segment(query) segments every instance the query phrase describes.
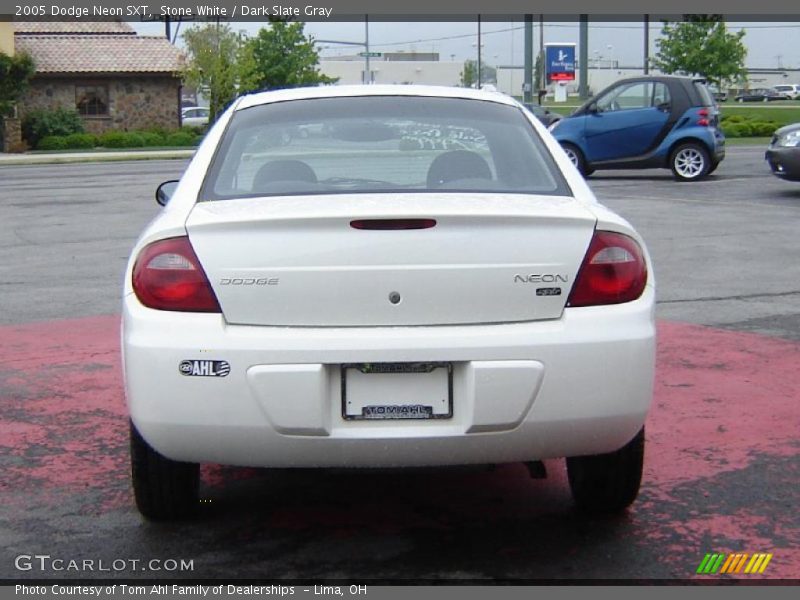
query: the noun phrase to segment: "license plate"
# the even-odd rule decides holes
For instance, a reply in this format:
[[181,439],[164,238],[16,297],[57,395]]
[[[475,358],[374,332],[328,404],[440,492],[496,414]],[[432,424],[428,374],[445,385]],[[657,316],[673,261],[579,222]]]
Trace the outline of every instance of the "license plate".
[[453,375],[451,363],[362,363],[341,365],[342,417],[349,420],[423,420],[452,418]]

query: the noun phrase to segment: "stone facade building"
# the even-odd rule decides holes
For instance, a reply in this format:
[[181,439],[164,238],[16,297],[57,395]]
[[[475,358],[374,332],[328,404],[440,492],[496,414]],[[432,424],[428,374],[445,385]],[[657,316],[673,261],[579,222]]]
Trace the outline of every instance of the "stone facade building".
[[[125,22],[76,23],[38,22],[14,22],[14,46],[16,52],[26,52],[34,58],[36,72],[25,95],[18,103],[18,118],[23,119],[30,110],[64,108],[77,111],[84,123],[87,132],[98,134],[110,129],[131,130],[155,128],[175,129],[180,126],[181,75],[183,68],[183,55],[163,37],[140,36]],[[7,147],[13,145],[13,141],[6,140]]]

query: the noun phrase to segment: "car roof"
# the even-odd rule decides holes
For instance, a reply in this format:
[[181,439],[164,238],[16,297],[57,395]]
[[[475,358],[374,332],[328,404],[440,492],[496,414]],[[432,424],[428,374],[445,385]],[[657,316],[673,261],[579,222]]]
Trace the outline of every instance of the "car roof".
[[514,99],[497,92],[455,87],[418,85],[336,85],[332,86],[306,87],[254,93],[243,96],[237,102],[235,110],[239,110],[273,102],[318,98],[353,97],[386,96],[433,97],[442,98],[455,98],[479,100],[514,106],[519,106]]
[[614,83],[622,82],[645,81],[656,81],[667,82],[671,81],[690,82],[705,82],[706,78],[699,76],[669,75],[663,75],[659,74],[657,75],[642,75],[620,79]]

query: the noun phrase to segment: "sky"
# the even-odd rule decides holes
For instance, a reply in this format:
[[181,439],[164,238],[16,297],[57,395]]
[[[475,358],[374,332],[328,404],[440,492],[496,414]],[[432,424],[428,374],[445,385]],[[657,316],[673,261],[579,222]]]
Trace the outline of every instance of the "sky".
[[[441,60],[455,60],[460,62],[477,56],[477,22],[419,22],[409,23],[387,22],[369,22],[370,50],[375,51],[404,51],[438,52]],[[730,22],[727,27],[733,31],[746,30],[744,41],[748,49],[747,66],[753,68],[800,68],[800,22],[754,22],[750,23]],[[644,27],[642,22],[630,21],[626,22],[590,22],[589,39],[589,60],[614,61],[621,67],[641,67],[643,63]],[[481,26],[482,60],[491,65],[522,65],[524,53],[523,21],[513,22],[483,22]],[[318,40],[330,40],[363,42],[365,37],[365,22],[309,22],[304,30]],[[578,23],[545,23],[544,37],[545,43],[568,42],[578,43]],[[320,54],[324,58],[361,52],[364,48],[320,42]],[[146,34],[164,34],[163,23],[132,23],[138,32]],[[235,22],[230,24],[233,29],[253,34],[266,24],[251,22]],[[657,51],[656,41],[662,28],[661,22],[651,22],[650,27],[651,56]],[[539,41],[538,20],[534,22],[534,46],[538,49]],[[190,25],[183,22],[181,31]]]

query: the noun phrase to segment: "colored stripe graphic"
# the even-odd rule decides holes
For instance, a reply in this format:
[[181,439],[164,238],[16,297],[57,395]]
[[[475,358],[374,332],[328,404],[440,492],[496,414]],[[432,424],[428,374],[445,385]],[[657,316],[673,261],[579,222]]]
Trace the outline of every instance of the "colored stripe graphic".
[[724,560],[726,555],[724,554],[712,553],[714,554],[706,554],[697,571],[698,574],[716,574]]
[[722,564],[724,559],[726,555],[724,554],[719,554],[719,555],[711,571],[712,574],[716,574]]
[[728,555],[721,553],[707,553],[704,557],[697,569],[696,574],[733,574],[740,573],[744,567],[744,573],[749,574],[764,573],[767,565],[770,561],[773,555],[768,553],[756,553],[752,554],[744,553],[736,553]]
[[766,557],[762,563],[758,572],[763,574],[765,570],[773,555],[772,553],[767,553]]
[[740,554],[739,557],[739,561],[740,562],[736,563],[736,569],[732,572],[737,573],[742,570],[742,568],[749,555],[747,554]]
[[772,559],[772,554],[762,553],[753,554],[753,557],[745,569],[745,573],[763,573],[765,570],[768,563]]
[[721,574],[726,573],[735,573],[739,571],[742,567],[744,563],[749,555],[745,553],[738,553],[730,555],[728,559],[720,572]]
[[711,555],[707,553],[703,559],[698,567],[696,572],[697,574],[701,574],[705,572],[704,570],[706,566],[710,559]]
[[738,559],[739,555],[737,554],[730,554],[727,559],[724,563],[720,572],[721,573],[727,573],[731,572]]

